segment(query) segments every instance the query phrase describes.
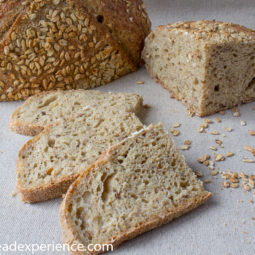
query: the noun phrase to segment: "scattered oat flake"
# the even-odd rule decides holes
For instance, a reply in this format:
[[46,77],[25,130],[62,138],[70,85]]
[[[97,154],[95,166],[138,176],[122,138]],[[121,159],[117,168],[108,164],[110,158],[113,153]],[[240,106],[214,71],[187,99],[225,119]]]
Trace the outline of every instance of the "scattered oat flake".
[[244,183],[243,186],[243,187],[246,191],[250,191],[251,189],[248,185]]
[[238,112],[234,112],[233,115],[235,117],[240,117],[240,113]]
[[214,159],[215,157],[215,161],[224,161],[225,159],[224,155],[222,154],[215,154]]
[[180,132],[180,131],[175,129],[171,129],[170,132],[175,136],[179,136]]
[[244,158],[241,160],[246,163],[255,163],[255,160]]
[[181,124],[179,123],[174,123],[173,126],[173,128],[177,128],[181,126]]
[[223,121],[221,119],[217,118],[215,119],[217,123],[221,123]]
[[217,131],[211,131],[210,134],[214,135],[218,135],[221,134]]
[[210,146],[209,148],[212,150],[216,151],[217,149],[217,147],[215,146]]
[[248,201],[252,204],[255,202],[252,200]]
[[210,174],[211,176],[215,176],[219,174],[219,171],[217,169],[210,172]]
[[18,194],[16,190],[14,190],[11,192],[11,196],[14,197]]
[[239,184],[237,183],[231,183],[230,187],[233,188],[238,188],[239,186]]
[[244,148],[245,150],[250,151],[253,155],[254,157],[255,155],[255,149],[253,147],[245,145]]
[[189,150],[190,149],[190,145],[183,145],[179,148],[182,150]]
[[241,126],[246,126],[247,125],[245,121],[241,120],[243,121],[240,122]]
[[252,130],[248,133],[252,136],[255,136],[255,131],[253,130]]
[[227,132],[232,132],[234,130],[232,128],[228,127],[226,127],[225,130]]
[[206,160],[202,163],[206,166],[209,166],[209,162],[210,161]]
[[231,157],[235,154],[232,152],[227,152],[226,155],[226,157]]
[[221,134],[221,135],[223,138],[227,136],[225,134]]
[[228,188],[230,187],[230,182],[226,181],[227,182],[223,182],[222,185],[223,187]]
[[207,179],[203,181],[206,183],[211,183],[211,179]]
[[205,123],[202,123],[200,127],[204,128],[208,128],[208,123],[204,122]]
[[209,124],[212,124],[214,122],[210,119],[204,119],[205,122]]
[[184,145],[191,145],[192,141],[190,140],[185,140],[184,143]]
[[137,84],[140,85],[144,84],[144,81],[140,80],[139,81],[138,79]]
[[225,111],[219,111],[219,114],[224,115],[225,113]]
[[222,144],[224,142],[218,139],[215,140],[216,144],[218,144],[220,147]]
[[203,163],[205,161],[210,159],[210,155],[209,154],[205,154],[205,155],[197,159],[197,160],[199,163]]

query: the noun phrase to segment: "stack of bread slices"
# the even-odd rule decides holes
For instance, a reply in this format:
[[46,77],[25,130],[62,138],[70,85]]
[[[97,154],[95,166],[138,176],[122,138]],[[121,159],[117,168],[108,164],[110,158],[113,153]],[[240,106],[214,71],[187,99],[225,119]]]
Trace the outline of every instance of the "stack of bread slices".
[[[195,208],[206,201],[212,194],[204,190],[202,183],[187,165],[184,158],[177,149],[162,124],[144,126],[136,115],[142,107],[143,100],[141,96],[136,94],[114,93],[105,93],[97,91],[72,90],[70,91],[57,91],[41,93],[30,98],[13,113],[9,125],[11,130],[21,134],[35,136],[24,145],[20,151],[17,164],[17,188],[21,195],[23,201],[33,203],[58,197],[66,193],[60,209],[60,216],[63,229],[63,237],[65,242],[70,245],[78,243],[86,247],[90,244],[102,244],[107,243],[116,246],[124,241],[167,222]],[[88,254],[92,252],[75,250],[72,254]]]

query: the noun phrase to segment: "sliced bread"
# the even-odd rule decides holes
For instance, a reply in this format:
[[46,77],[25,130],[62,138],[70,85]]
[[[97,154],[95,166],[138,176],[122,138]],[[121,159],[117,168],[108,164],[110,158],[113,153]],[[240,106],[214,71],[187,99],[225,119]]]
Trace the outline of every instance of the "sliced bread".
[[[75,114],[71,114],[66,110],[66,116],[62,116],[58,123],[53,124],[45,128],[42,132],[26,143],[20,151],[17,164],[17,189],[21,194],[23,202],[37,202],[58,197],[65,193],[70,184],[77,178],[79,174],[97,159],[101,153],[113,145],[118,143],[132,133],[141,129],[143,125],[133,112],[128,112],[120,109],[124,108],[125,100],[117,107],[106,107],[102,102],[101,108],[94,105],[75,110]],[[120,98],[116,101],[120,102]]]
[[143,100],[141,96],[136,94],[120,93],[106,93],[94,90],[72,90],[68,91],[61,91],[43,92],[29,98],[13,113],[10,120],[9,127],[12,131],[25,135],[34,135],[38,134],[47,126],[56,122],[64,117],[72,116],[73,117],[80,113],[80,109],[89,106],[95,109],[105,109],[106,113],[109,107],[117,107],[120,111],[133,112],[137,113],[142,105]]
[[236,24],[212,21],[202,20],[191,22],[178,22],[164,26],[160,26],[147,37],[143,54],[143,59],[145,60],[146,68],[151,76],[164,87],[171,92],[172,97],[182,100],[185,104],[190,112],[195,113],[200,116],[208,115],[234,106],[243,103],[255,100],[255,31]]
[[[63,236],[64,242],[70,245],[75,244],[77,248],[79,243],[82,249],[87,249],[90,244],[111,244],[115,246],[144,232],[166,223],[197,207],[202,204],[211,196],[210,192],[205,191],[201,182],[187,165],[184,159],[160,123],[158,126],[151,125],[114,146],[102,154],[99,159],[86,170],[81,175],[70,187],[61,205],[60,212],[60,217],[63,230]],[[72,254],[95,254],[99,251],[91,252],[75,250]]]

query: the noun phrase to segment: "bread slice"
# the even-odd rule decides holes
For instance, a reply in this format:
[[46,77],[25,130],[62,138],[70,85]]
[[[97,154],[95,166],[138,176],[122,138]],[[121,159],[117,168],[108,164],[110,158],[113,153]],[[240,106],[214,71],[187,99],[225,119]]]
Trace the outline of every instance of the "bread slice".
[[[70,187],[61,205],[60,212],[60,217],[63,230],[63,236],[64,242],[70,245],[79,243],[82,248],[88,248],[88,244],[111,244],[115,246],[144,232],[166,223],[197,207],[205,202],[212,194],[204,190],[202,183],[187,165],[184,159],[160,123],[158,126],[151,125],[114,146],[101,155],[99,159],[86,170],[81,175]],[[98,252],[80,252],[76,250],[72,254],[95,254]]]
[[227,109],[239,104],[255,100],[255,31],[236,24],[202,20],[193,22],[180,22],[171,24],[164,26],[160,26],[147,37],[142,55],[149,73],[154,79],[171,92],[173,97],[183,101],[190,112],[195,113],[200,116],[210,115],[221,110]]
[[93,107],[95,109],[106,109],[110,107],[117,107],[121,111],[132,112],[137,113],[141,108],[143,100],[141,96],[136,94],[120,93],[112,93],[110,92],[106,93],[94,90],[72,90],[68,91],[59,91],[43,92],[31,97],[12,114],[9,124],[9,128],[13,131],[25,135],[34,135],[38,134],[47,126],[55,123],[64,117],[73,116],[80,114],[80,109],[89,106]]
[[43,91],[60,89],[64,90],[71,89],[90,89],[110,82],[126,74],[137,70],[141,61],[141,51],[143,47],[145,37],[149,34],[151,24],[143,4],[142,0],[131,0],[127,1],[117,0],[113,1],[103,0],[16,0],[0,1],[0,101],[21,100]]
[[[64,116],[59,121],[45,128],[44,131],[26,143],[20,151],[17,164],[17,189],[21,194],[23,202],[37,202],[58,197],[65,193],[70,184],[77,178],[80,173],[96,160],[103,151],[122,140],[132,133],[141,129],[144,126],[132,111],[134,104],[127,101],[127,109],[132,112],[125,111],[125,100],[116,99],[109,102],[116,106],[107,106],[107,101],[96,102],[102,106],[93,105],[75,109],[75,114],[71,114],[68,111],[62,112]],[[104,94],[110,98],[114,99],[113,94]]]

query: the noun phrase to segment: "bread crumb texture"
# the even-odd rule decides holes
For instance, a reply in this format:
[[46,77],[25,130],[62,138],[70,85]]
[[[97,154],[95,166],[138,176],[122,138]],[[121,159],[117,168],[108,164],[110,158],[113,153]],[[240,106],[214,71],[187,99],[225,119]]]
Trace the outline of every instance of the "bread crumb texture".
[[142,97],[135,94],[109,93],[105,93],[96,91],[83,91],[53,92],[44,94],[40,97],[30,103],[25,103],[20,113],[19,117],[29,125],[36,124],[46,127],[41,133],[26,143],[20,151],[17,166],[17,185],[18,189],[21,193],[23,201],[30,202],[36,202],[60,196],[65,192],[70,184],[77,178],[78,174],[84,170],[98,158],[102,152],[111,146],[119,142],[131,134],[143,128],[143,125],[137,117],[134,112],[138,111],[142,101]]
[[202,183],[187,165],[184,158],[176,148],[168,134],[163,128],[161,124],[156,126],[152,125],[133,136],[114,146],[100,159],[82,174],[69,190],[62,204],[60,213],[63,229],[64,242],[79,242],[86,246],[91,243],[111,243],[116,246],[121,242],[169,221],[196,207],[207,200],[212,194],[204,190]]
[[[180,22],[158,27],[146,38],[145,47],[142,54],[147,69],[149,73],[154,79],[171,92],[172,96],[182,101],[187,107],[189,112],[193,112],[200,116],[209,115],[245,102],[253,101],[255,97],[255,31],[235,24],[212,21],[202,20],[191,22]],[[237,111],[234,116],[241,116]]]

